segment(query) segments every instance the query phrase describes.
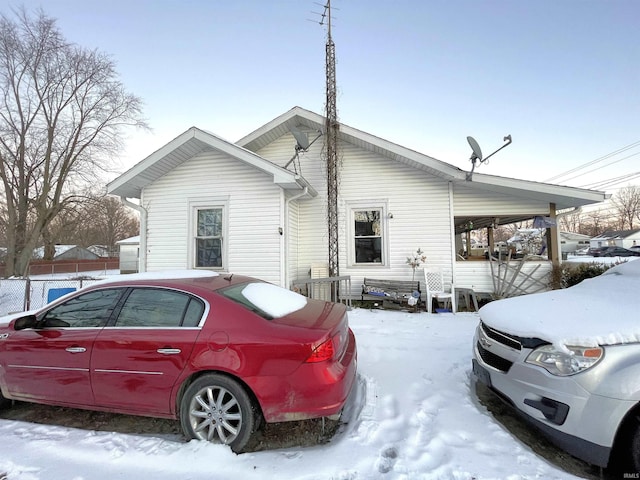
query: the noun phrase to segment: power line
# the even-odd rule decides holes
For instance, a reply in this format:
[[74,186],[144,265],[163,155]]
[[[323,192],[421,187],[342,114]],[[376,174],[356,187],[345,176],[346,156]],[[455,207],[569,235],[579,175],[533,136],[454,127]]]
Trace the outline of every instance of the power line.
[[[552,182],[589,167],[612,157],[640,145],[640,139],[639,141],[634,142],[619,149],[597,158],[596,159],[574,168],[550,178],[544,182]],[[638,152],[622,159],[615,161],[582,174],[577,175],[568,179],[562,180],[564,182],[592,172],[604,167],[631,157],[640,153]]]
[[616,177],[609,179],[602,180],[589,184],[584,185],[580,188],[601,189],[615,185],[635,179],[640,177],[640,172],[634,172],[636,173],[626,174]]
[[602,165],[593,169],[576,175],[563,180],[563,182],[567,182],[576,178],[595,172],[604,168],[620,162],[627,159],[640,154],[640,152],[636,152],[628,156],[615,160],[604,165]]

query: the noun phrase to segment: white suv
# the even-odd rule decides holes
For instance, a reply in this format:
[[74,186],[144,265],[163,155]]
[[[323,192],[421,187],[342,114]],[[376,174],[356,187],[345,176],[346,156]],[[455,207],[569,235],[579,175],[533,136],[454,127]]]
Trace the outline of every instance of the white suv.
[[481,320],[475,334],[473,348],[473,371],[477,380],[485,384],[549,437],[552,441],[572,455],[595,465],[607,468],[614,453],[625,463],[626,472],[640,472],[640,294],[640,261],[635,259],[608,270],[603,274],[566,289],[505,299],[487,304],[479,312]]

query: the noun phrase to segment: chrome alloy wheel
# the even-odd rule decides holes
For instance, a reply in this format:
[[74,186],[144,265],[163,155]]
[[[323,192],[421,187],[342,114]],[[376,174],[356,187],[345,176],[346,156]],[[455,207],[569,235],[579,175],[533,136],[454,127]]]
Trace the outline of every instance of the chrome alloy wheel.
[[189,407],[189,418],[193,431],[198,439],[229,444],[236,439],[242,427],[243,420],[242,410],[236,397],[228,390],[220,386],[208,386],[201,389],[192,397]]

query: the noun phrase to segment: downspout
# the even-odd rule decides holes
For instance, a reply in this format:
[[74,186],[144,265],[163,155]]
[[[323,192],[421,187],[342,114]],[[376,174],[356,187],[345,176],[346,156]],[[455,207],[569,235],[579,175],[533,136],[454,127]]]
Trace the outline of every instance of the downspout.
[[452,283],[454,286],[456,283],[456,256],[455,233],[454,204],[453,186],[453,182],[449,180],[448,184],[449,190],[449,205],[450,227],[451,254],[451,261]]
[[139,257],[138,268],[139,272],[146,272],[146,256],[147,246],[146,248],[147,240],[147,219],[148,213],[146,209],[140,205],[130,202],[126,197],[122,196],[120,198],[123,204],[130,208],[134,209],[140,213],[140,234]]
[[288,289],[290,287],[289,260],[288,262],[290,248],[289,241],[289,227],[290,229],[289,220],[289,209],[290,203],[308,194],[308,187],[305,186],[302,192],[287,199],[284,201],[285,208],[284,217],[283,248],[281,248],[281,277],[284,281],[282,287]]

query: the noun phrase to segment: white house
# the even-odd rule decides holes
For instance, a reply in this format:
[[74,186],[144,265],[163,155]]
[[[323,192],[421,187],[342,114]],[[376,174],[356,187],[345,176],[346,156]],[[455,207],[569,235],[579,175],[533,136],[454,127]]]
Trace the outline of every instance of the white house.
[[[293,281],[308,278],[312,267],[328,263],[326,169],[322,156],[324,117],[296,106],[233,144],[194,126],[108,184],[108,192],[141,212],[140,271],[185,268],[204,268],[251,275],[288,287]],[[340,180],[339,189],[339,274],[352,277],[352,295],[358,295],[364,277],[411,280],[413,272],[406,259],[420,247],[426,254],[428,265],[440,266],[457,285],[490,292],[496,277],[488,260],[460,260],[455,239],[468,230],[487,229],[539,216],[552,217],[579,206],[601,202],[607,197],[602,192],[475,173],[470,181],[465,171],[441,161],[342,124],[339,133]],[[539,277],[549,272],[551,262],[528,262],[521,271]],[[559,238],[555,228],[551,228],[551,261],[559,261]],[[296,158],[297,139],[305,133],[311,145]]]
[[636,245],[640,245],[640,229],[633,229],[629,230],[619,231],[608,230],[599,235],[592,238],[589,245],[593,248],[605,246],[617,246],[625,248],[629,248]]

